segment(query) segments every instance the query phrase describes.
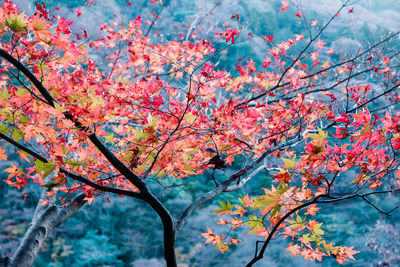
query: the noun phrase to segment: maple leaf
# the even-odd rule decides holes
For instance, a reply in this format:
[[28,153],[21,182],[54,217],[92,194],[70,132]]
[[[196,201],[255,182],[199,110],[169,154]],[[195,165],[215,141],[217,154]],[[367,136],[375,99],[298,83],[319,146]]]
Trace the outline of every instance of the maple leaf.
[[310,220],[307,225],[307,226],[310,230],[313,233],[319,235],[323,235],[324,233],[324,231],[319,228],[322,226],[322,223],[318,223],[318,222],[314,220]]
[[252,201],[248,195],[247,193],[243,198],[242,200],[245,207],[251,207],[253,203],[253,199]]
[[240,227],[242,224],[243,226],[243,221],[242,221],[235,217],[233,217],[233,218],[230,222],[231,226],[232,224],[232,229],[234,229]]
[[38,4],[35,0],[35,5],[37,10],[39,11],[40,17],[44,17],[45,19],[49,19],[48,14],[49,14],[49,10],[46,9],[46,6],[44,2],[42,2],[42,5]]
[[40,202],[40,206],[44,206],[50,204],[51,202],[49,200],[45,199],[40,199],[41,203]]
[[297,230],[292,230],[289,228],[285,228],[283,232],[281,233],[286,236],[283,237],[286,238],[287,236],[292,237],[293,240],[295,236],[299,234],[298,233]]
[[355,258],[353,256],[358,253],[361,251],[358,251],[352,249],[355,247],[343,247],[343,249],[342,253],[341,253],[344,257],[349,258],[354,260]]
[[19,174],[20,172],[20,171],[16,165],[12,163],[11,162],[11,167],[4,169],[4,171],[9,173],[8,179],[9,178],[11,178]]
[[229,243],[229,244],[233,244],[237,245],[239,241],[240,242],[242,240],[232,237]]
[[239,22],[240,20],[239,14],[234,14],[231,16],[231,20],[235,19],[236,18]]
[[249,235],[256,233],[262,228],[263,228],[263,224],[262,220],[258,219],[257,216],[253,215],[250,215],[249,218],[249,220],[244,223],[252,229],[246,234]]
[[142,20],[141,16],[137,16],[135,20],[134,19],[134,24],[136,28],[140,28],[142,21]]
[[39,160],[35,160],[35,167],[37,171],[42,178],[46,178],[50,173],[52,173],[56,166],[56,164],[52,162],[43,162]]
[[31,27],[33,31],[36,38],[44,41],[45,42],[49,42],[52,36],[52,34],[49,29],[49,25],[46,24],[39,16],[35,16],[33,20],[29,23],[30,29]]
[[239,34],[240,32],[236,29],[238,28],[232,29],[228,27],[224,33],[222,34],[225,36],[226,42],[229,42],[230,39],[233,45],[235,42],[235,36]]
[[348,257],[349,258],[354,260],[355,258],[352,256],[354,255],[358,253],[359,253],[359,251],[353,250],[353,247],[347,248],[349,247],[339,247],[337,254],[335,254],[336,261],[340,264],[342,264],[347,261],[348,261]]
[[274,40],[274,36],[269,34],[266,35],[268,36],[262,36],[265,40],[266,43],[272,42]]
[[296,34],[295,36],[295,40],[296,42],[301,41],[304,37],[304,35],[302,34]]
[[286,1],[282,1],[281,4],[282,2],[282,6],[280,11],[281,12],[279,13],[284,12],[287,10],[289,3]]
[[317,207],[316,208],[317,204],[313,204],[309,206],[306,210],[305,215],[312,215],[312,216],[316,215],[316,211],[317,211],[321,208]]
[[7,155],[4,153],[6,152],[5,149],[4,150],[1,146],[0,148],[0,161],[3,160],[7,160]]
[[46,196],[50,197],[54,197],[56,194],[52,189],[51,191],[47,191],[46,194]]
[[271,63],[271,58],[267,57],[263,60],[262,59],[263,64],[262,67],[265,68],[269,67],[269,66]]
[[288,172],[283,172],[285,173],[280,173],[274,176],[274,180],[272,181],[277,182],[275,181],[279,182],[289,183],[287,182],[289,182],[291,178]]
[[224,225],[228,224],[229,223],[225,220],[221,218],[219,218],[219,222],[218,220],[217,224]]
[[295,158],[296,160],[296,155],[292,158],[294,159],[290,159],[282,158],[282,160],[284,163],[284,165],[283,166],[288,169],[294,169],[296,167],[296,163]]
[[103,136],[105,140],[105,143],[109,143],[113,144],[114,142],[114,134],[109,134],[105,136]]
[[216,245],[216,249],[219,249],[222,254],[226,251],[230,251],[228,246],[227,246],[226,242],[224,243],[220,242],[222,243],[220,243]]
[[212,64],[205,63],[203,68],[201,72],[200,72],[203,76],[208,78],[212,78],[211,72],[213,67],[215,66]]
[[77,16],[78,17],[82,15],[82,10],[80,9],[72,9],[76,12]]
[[231,213],[233,214],[237,214],[241,216],[242,217],[247,211],[243,206],[237,205],[235,203],[234,207],[235,205],[236,210]]
[[90,196],[87,196],[83,199],[86,200],[88,203],[88,205],[92,205],[91,204],[95,198],[93,195],[88,195]]
[[218,216],[224,215],[222,214],[229,215],[232,211],[233,206],[229,201],[229,199],[226,204],[224,202],[218,201],[219,205],[220,203],[221,208],[212,212],[218,213]]
[[69,26],[74,22],[72,21],[66,21],[65,18],[60,18],[60,19],[57,24],[57,30],[60,31],[65,34],[70,34],[71,32],[69,28]]
[[25,15],[23,11],[20,15],[15,14],[7,16],[6,15],[5,23],[13,32],[18,33],[25,33],[27,29],[28,24],[27,23],[25,20]]
[[317,43],[317,47],[321,49],[325,47],[324,46],[326,43],[321,40],[320,39]]
[[383,63],[385,64],[389,64],[390,62],[390,58],[386,57],[383,57]]
[[294,246],[291,242],[288,247],[287,249],[286,247],[286,251],[290,252],[294,258],[297,255],[295,254],[299,254],[300,252],[300,248],[301,248],[300,246],[296,244]]
[[207,233],[199,233],[202,237],[206,238],[205,244],[209,243],[218,244],[216,245],[221,244],[222,240],[222,236],[213,234],[213,232],[207,225]]

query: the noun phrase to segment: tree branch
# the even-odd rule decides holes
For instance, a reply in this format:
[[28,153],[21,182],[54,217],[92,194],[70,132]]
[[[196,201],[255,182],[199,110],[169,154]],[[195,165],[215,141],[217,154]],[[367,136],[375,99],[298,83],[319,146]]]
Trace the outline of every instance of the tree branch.
[[[291,145],[299,141],[299,136],[285,143],[269,149],[264,152],[261,156],[240,170],[233,174],[233,175],[218,186],[206,193],[189,204],[176,220],[175,229],[176,233],[174,234],[177,235],[184,225],[187,219],[192,213],[195,209],[214,198],[223,192],[228,192],[232,191],[233,187],[228,188],[232,183],[236,181],[244,175],[249,172],[253,170],[271,153],[278,150],[282,149],[287,146]],[[236,186],[234,190],[236,190],[243,186],[249,179],[246,180],[246,181]]]
[[[60,167],[60,172],[75,180],[79,181],[92,187],[101,191],[114,193],[117,194],[124,195],[137,198],[142,199],[142,195],[136,192],[129,191],[116,188],[109,187],[98,184],[88,179],[78,175],[71,173],[64,169],[65,168]],[[6,141],[17,148],[27,153],[37,159],[45,163],[49,162],[45,157],[22,145],[2,133],[0,133],[0,138]]]
[[[163,205],[150,191],[147,185],[109,150],[94,133],[89,133],[88,138],[99,150],[107,159],[111,164],[116,169],[130,181],[134,185],[140,190],[140,197],[152,207],[160,217],[162,221],[164,229],[164,255],[168,266],[175,266],[177,265],[176,261],[174,243],[175,245],[175,231],[172,217],[167,209]],[[49,92],[29,69],[28,69],[19,61],[3,49],[0,49],[0,56],[5,59],[26,75],[28,79],[32,82],[42,95],[47,101],[50,106],[54,107],[57,102]],[[74,116],[67,111],[63,113],[65,117],[73,122],[78,129],[88,132],[88,128],[83,126],[78,120],[74,120]]]

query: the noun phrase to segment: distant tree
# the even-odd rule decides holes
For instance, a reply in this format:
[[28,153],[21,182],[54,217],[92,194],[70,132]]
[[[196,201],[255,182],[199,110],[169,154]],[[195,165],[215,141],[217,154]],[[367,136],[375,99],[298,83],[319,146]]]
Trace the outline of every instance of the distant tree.
[[[321,39],[323,33],[341,13],[353,13],[348,1],[326,22],[308,20],[299,8],[294,14],[307,25],[308,37],[301,34],[279,43],[271,33],[258,37],[244,30],[236,13],[216,36],[226,45],[217,51],[209,40],[198,38],[195,31],[202,19],[196,20],[187,32],[170,41],[157,39],[157,32],[153,35],[151,30],[160,13],[154,12],[152,20],[144,21],[140,16],[126,23],[101,24],[102,38],[88,42],[86,30],[73,34],[69,28],[72,22],[51,15],[44,5],[36,4],[37,12],[28,18],[12,2],[5,0],[0,10],[1,47],[0,106],[0,138],[4,140],[0,153],[0,160],[7,160],[5,143],[18,148],[18,156],[30,166],[26,168],[10,162],[6,183],[21,189],[29,183],[37,183],[44,190],[32,220],[18,248],[11,258],[0,255],[2,266],[31,266],[42,245],[56,227],[73,215],[86,203],[90,204],[97,196],[110,193],[135,198],[149,204],[162,221],[164,237],[164,256],[168,266],[176,266],[175,243],[178,234],[193,211],[222,193],[241,189],[263,170],[271,171],[272,183],[262,195],[248,194],[236,201],[220,202],[218,224],[227,225],[229,232],[224,235],[216,234],[210,229],[201,235],[223,253],[241,240],[230,231],[242,227],[259,236],[254,257],[249,259],[248,267],[262,258],[272,238],[281,235],[293,240],[287,249],[293,256],[300,254],[306,259],[321,261],[323,256],[334,256],[339,263],[352,259],[357,252],[352,247],[336,246],[325,240],[322,224],[314,219],[320,205],[360,198],[381,213],[388,214],[394,210],[384,211],[370,200],[370,195],[394,193],[399,190],[398,151],[400,147],[400,117],[395,107],[399,100],[398,48],[397,33],[390,34],[369,45],[362,46],[353,54],[338,53]],[[207,169],[211,170],[215,186],[187,206],[176,220],[148,186],[149,181],[157,181],[163,186],[162,179],[166,177],[180,179],[202,173]],[[262,38],[266,43],[265,57],[257,67],[252,58],[237,59],[236,72],[231,73],[216,65],[218,57],[224,50],[245,38]],[[228,177],[220,173],[235,161],[241,161],[241,169]],[[284,0],[280,12],[286,12],[289,3]],[[91,55],[102,55],[97,64]],[[337,55],[338,61],[331,60],[333,54]],[[116,260],[116,254],[110,254],[110,259]]]

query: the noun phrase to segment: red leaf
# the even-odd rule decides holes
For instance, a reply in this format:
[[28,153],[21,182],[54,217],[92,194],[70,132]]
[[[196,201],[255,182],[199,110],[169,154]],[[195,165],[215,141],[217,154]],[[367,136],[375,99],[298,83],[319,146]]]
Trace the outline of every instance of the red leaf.
[[64,34],[70,34],[71,32],[69,28],[69,26],[74,22],[72,21],[66,21],[65,18],[61,18],[58,22],[57,29],[60,31]]
[[232,17],[231,15],[231,20],[235,19],[236,18],[239,22],[240,20],[239,14],[235,14],[233,13]]
[[287,10],[289,3],[286,1],[282,1],[282,7],[280,11],[281,12],[279,13],[284,12]]
[[265,63],[261,66],[264,68],[267,68],[270,64],[271,63],[271,59],[268,57],[267,57],[261,62]]
[[228,30],[224,33],[222,34],[225,36],[226,40],[226,42],[229,42],[230,39],[233,45],[235,42],[235,36],[239,34],[239,30],[238,32],[237,28],[233,29],[229,28],[226,29]]
[[266,43],[272,42],[274,40],[274,36],[269,34],[268,33],[266,38],[266,36],[262,36],[265,40]]
[[81,9],[74,9],[74,10],[79,18],[80,15],[82,15],[82,13]]

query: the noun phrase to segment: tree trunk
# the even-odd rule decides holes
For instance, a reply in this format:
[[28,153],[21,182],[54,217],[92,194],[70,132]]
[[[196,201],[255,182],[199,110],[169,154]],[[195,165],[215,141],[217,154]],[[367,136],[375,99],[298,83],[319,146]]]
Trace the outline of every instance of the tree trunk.
[[[58,207],[53,204],[49,204],[41,206],[39,202],[34,213],[32,220],[23,238],[16,251],[10,259],[6,257],[2,257],[0,252],[0,267],[28,267],[32,265],[38,254],[40,249],[47,238],[51,235],[55,228],[74,214],[87,202],[84,199],[84,194],[80,194],[74,198],[72,202],[64,208],[62,207]],[[42,193],[42,199],[49,199],[46,195],[47,189],[44,189]]]
[[41,212],[34,217],[30,225],[14,255],[12,257],[10,261],[9,266],[14,267],[27,267],[32,265],[34,261],[38,254],[41,247],[44,242],[53,231],[56,225],[56,222],[58,218],[58,209],[55,205],[51,205]]

